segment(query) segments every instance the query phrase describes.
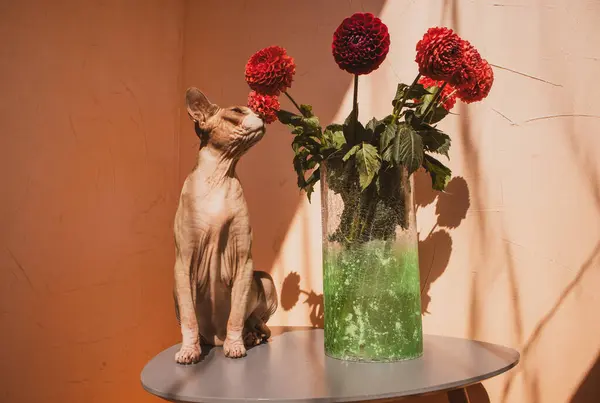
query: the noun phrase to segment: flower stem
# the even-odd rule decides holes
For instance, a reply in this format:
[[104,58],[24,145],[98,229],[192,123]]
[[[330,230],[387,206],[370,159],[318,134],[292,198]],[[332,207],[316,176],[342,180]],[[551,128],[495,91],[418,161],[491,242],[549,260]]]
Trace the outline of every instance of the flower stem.
[[437,103],[437,106],[444,104],[446,101],[450,99],[453,95],[457,93],[458,90],[454,89],[456,90],[453,91],[445,97],[443,99],[439,99]]
[[297,103],[286,90],[284,93],[293,104],[298,110],[302,115],[303,116],[305,116],[304,113],[300,107]]
[[440,98],[443,91],[447,84],[445,81],[439,89],[434,98],[428,106],[423,114],[423,118],[426,119],[427,116],[439,99]]
[[357,137],[358,115],[359,114],[358,107],[358,80],[359,76],[355,73],[353,83],[354,81],[353,102],[353,107],[352,112],[354,116],[354,120],[352,123],[353,125],[352,130],[353,142],[355,142]]
[[408,94],[410,93],[421,77],[421,73],[418,73],[417,75],[408,89],[405,93],[401,103],[399,107],[395,108],[398,109],[393,113],[394,119],[395,120],[400,114],[406,103],[408,99]]
[[354,84],[353,103],[353,111],[354,109],[357,116],[358,116],[358,77],[359,77],[356,73],[354,76]]
[[449,99],[455,94],[456,94],[458,90],[456,89],[453,91],[441,101],[440,102],[442,103]]

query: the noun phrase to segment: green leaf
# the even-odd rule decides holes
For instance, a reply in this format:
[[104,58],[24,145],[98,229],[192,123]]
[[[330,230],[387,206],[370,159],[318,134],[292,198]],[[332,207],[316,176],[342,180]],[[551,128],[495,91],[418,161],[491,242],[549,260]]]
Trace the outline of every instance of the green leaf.
[[365,127],[367,131],[374,133],[376,132],[377,128],[380,123],[377,119],[373,117],[367,124]]
[[320,160],[321,159],[315,156],[312,156],[312,158],[307,158],[304,162],[304,167],[305,171],[308,170],[315,168]]
[[333,132],[332,136],[333,144],[336,150],[340,149],[346,144],[346,140],[343,134],[343,131],[339,130],[341,131],[337,131]]
[[432,180],[432,187],[436,190],[443,191],[447,185],[451,178],[452,173],[450,169],[442,164],[441,162],[434,158],[429,155],[425,154],[423,161],[423,166],[430,175]]
[[[312,155],[308,149],[304,148],[297,151],[293,159],[293,163],[294,169],[297,175],[297,184],[300,189],[307,191],[307,193],[312,193],[312,189],[314,185],[319,179],[320,171],[315,173],[319,168],[316,169],[306,180],[306,172],[316,167],[321,159],[319,155]],[[310,194],[309,199],[310,201]]]
[[337,131],[332,131],[328,126],[323,133],[322,137],[321,152],[325,152],[332,150],[336,151],[342,148],[345,143],[345,139],[343,133],[341,129]]
[[321,129],[319,119],[315,116],[305,117],[283,110],[279,110],[281,111],[277,111],[277,116],[280,122],[288,125],[292,129],[292,133],[297,135],[302,134],[306,134],[308,135],[320,132]]
[[382,120],[381,121],[384,125],[388,125],[389,124],[393,121],[394,121],[394,115],[391,114],[387,116]]
[[343,131],[343,125],[339,124],[330,124],[324,129],[327,131],[335,132],[338,131]]
[[398,126],[398,133],[394,138],[391,146],[385,151],[383,156],[384,160],[391,162],[394,165],[404,165],[410,174],[415,171],[421,166],[423,159],[423,143],[420,135],[408,124],[404,122]]
[[382,158],[385,161],[391,164],[392,166],[396,166],[400,165],[400,140],[399,135],[395,134],[392,138],[391,144],[383,151]]
[[407,100],[415,99],[419,99],[424,96],[431,93],[420,84],[418,83],[411,88],[407,85],[403,83],[399,83],[397,89],[396,94],[392,103],[393,106],[396,107],[396,105],[404,99],[405,95]]
[[428,93],[420,97],[420,102],[421,101],[418,108],[417,109],[417,116],[421,118],[424,118],[424,114],[427,109],[435,97],[436,94],[439,89],[437,86],[433,86],[428,88]]
[[448,152],[450,148],[451,142],[451,138],[445,133],[437,129],[430,126],[426,125],[428,127],[424,130],[419,130],[419,134],[421,135],[423,141],[424,149],[428,151],[435,152],[444,155],[449,158]]
[[396,123],[397,122],[391,122],[387,125],[386,125],[384,130],[380,138],[380,150],[384,150],[387,148],[394,137],[396,135],[398,127]]
[[304,175],[305,170],[304,169],[304,165],[303,158],[306,158],[301,154],[296,154],[293,159],[293,166],[295,171],[297,175],[297,184],[299,188],[303,189],[306,183]]
[[358,121],[357,111],[353,109],[345,120],[343,126],[346,127],[350,126],[355,123],[354,122]]
[[301,121],[304,127],[311,129],[311,133],[315,131],[320,130],[320,123],[318,117],[314,116],[313,116],[306,118],[302,118]]
[[394,98],[391,104],[395,107],[399,101],[400,103],[404,97],[405,94],[407,89],[408,89],[408,85],[407,85],[403,83],[399,83],[397,87],[397,90]]
[[449,111],[448,111],[442,106],[437,106],[433,109],[433,113],[430,112],[430,116],[427,121],[431,124],[434,124],[440,121],[448,115]]
[[296,136],[292,143],[292,147],[296,152],[300,147],[305,147],[311,150],[314,149],[319,149],[321,145],[318,138],[313,136]]
[[320,167],[316,169],[315,169],[306,181],[306,185],[305,185],[304,189],[307,195],[310,204],[311,199],[311,195],[314,191],[314,186],[320,179]]
[[361,138],[362,132],[365,130],[361,123],[358,120],[357,111],[352,110],[349,115],[346,119],[343,126],[343,132],[346,139],[346,143],[353,145],[357,143],[357,139]]
[[356,152],[356,158],[359,175],[359,182],[362,189],[363,190],[367,188],[381,167],[381,160],[376,148],[372,145],[367,143],[362,143],[362,147]]
[[311,105],[301,104],[300,107],[300,109],[305,117],[310,118],[308,117],[313,117],[314,115],[312,111],[312,107]]
[[293,121],[296,121],[302,117],[291,112],[284,110],[275,111],[279,121],[284,124],[292,124]]
[[355,145],[346,153],[342,159],[345,162],[351,157],[355,154],[356,154],[360,147],[360,145]]
[[438,104],[429,111],[426,116],[424,116],[425,112],[435,97],[440,88],[436,87],[430,87],[429,90],[431,93],[423,97],[417,109],[417,116],[423,120],[431,124],[437,123],[447,116],[448,112],[443,106]]
[[292,124],[287,125],[292,129],[291,132],[293,134],[297,136],[302,136],[300,135],[304,134],[304,127],[300,126],[295,126]]
[[415,171],[421,166],[423,159],[423,145],[421,136],[409,125],[401,125],[398,135],[400,142],[399,148],[400,154],[400,161],[406,168],[409,174]]
[[361,138],[362,141],[374,144],[374,140],[378,141],[385,129],[387,124],[394,118],[390,115],[381,120],[373,118],[368,122]]
[[418,99],[426,95],[430,94],[430,90],[429,92],[422,84],[416,83],[408,93],[408,99]]

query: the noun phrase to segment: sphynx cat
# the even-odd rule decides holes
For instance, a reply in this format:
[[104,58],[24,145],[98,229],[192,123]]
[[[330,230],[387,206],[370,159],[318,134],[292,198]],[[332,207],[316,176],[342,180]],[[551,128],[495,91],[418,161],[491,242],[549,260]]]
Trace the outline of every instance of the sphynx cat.
[[266,341],[271,335],[266,323],[277,308],[277,294],[271,277],[263,272],[255,272],[251,252],[252,234],[247,207],[240,182],[235,171],[237,163],[241,156],[262,138],[265,132],[264,122],[248,108],[242,106],[223,108],[211,103],[205,95],[195,87],[186,90],[186,107],[200,141],[197,164],[184,182],[174,223],[176,252],[174,297],[177,317],[181,325],[182,344],[174,359],[181,364],[197,363],[201,356],[201,344],[222,346],[226,357],[237,358],[245,356],[247,347]]

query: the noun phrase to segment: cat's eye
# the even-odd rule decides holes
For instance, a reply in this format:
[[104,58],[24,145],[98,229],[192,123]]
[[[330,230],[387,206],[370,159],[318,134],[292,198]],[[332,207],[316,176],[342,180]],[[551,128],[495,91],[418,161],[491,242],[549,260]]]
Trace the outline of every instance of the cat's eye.
[[232,111],[238,113],[244,113],[244,111],[242,109],[238,107],[234,107],[233,109],[232,107]]

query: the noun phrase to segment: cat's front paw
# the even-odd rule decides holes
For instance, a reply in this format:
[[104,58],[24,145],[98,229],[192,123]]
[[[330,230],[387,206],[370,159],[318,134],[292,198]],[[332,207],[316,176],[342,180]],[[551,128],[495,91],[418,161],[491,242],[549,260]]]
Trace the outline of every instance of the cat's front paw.
[[196,363],[200,361],[201,352],[201,348],[198,342],[197,344],[186,345],[182,345],[179,351],[175,354],[175,359],[177,363],[186,365],[188,364],[192,364]]
[[246,349],[244,346],[244,340],[241,338],[231,339],[228,337],[225,341],[223,347],[224,353],[226,357],[233,358],[240,358],[246,356]]

